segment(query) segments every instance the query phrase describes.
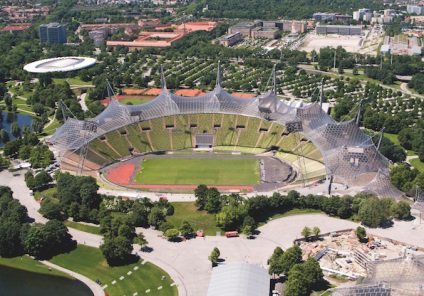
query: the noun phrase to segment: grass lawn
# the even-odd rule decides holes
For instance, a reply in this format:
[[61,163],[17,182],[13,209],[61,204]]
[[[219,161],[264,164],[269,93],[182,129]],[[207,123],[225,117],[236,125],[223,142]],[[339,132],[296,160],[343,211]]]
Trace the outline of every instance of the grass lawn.
[[67,278],[71,278],[70,276],[54,269],[49,270],[49,267],[43,264],[38,261],[33,259],[28,256],[18,256],[20,257],[8,258],[0,258],[0,265],[2,265],[14,268],[32,272],[43,274],[66,277]]
[[400,145],[398,138],[399,137],[395,134],[384,133],[384,136],[394,143],[394,144],[399,145]]
[[259,164],[258,160],[250,159],[213,159],[175,158],[150,158],[144,160],[140,169],[135,178],[135,183],[146,184],[195,184],[218,185],[253,185],[259,183]]
[[77,77],[73,78],[53,78],[54,83],[57,84],[63,84],[66,80],[70,86],[75,85],[91,85],[92,83],[91,81],[85,82],[80,79],[78,78],[80,77]]
[[167,221],[171,223],[176,227],[180,227],[183,221],[186,220],[190,223],[194,230],[203,229],[205,235],[215,236],[217,231],[221,231],[220,227],[216,227],[215,219],[215,215],[209,214],[205,211],[198,211],[196,206],[194,202],[173,202],[174,210],[175,210],[173,215],[167,217]]
[[412,166],[421,172],[424,172],[424,163],[419,160],[419,158],[413,158],[415,159],[411,159],[410,162]]
[[58,128],[63,124],[61,123],[56,119],[54,119],[53,123],[46,127],[45,126],[45,130],[43,130],[43,133],[47,134],[45,135],[50,135],[54,134],[54,133],[56,130]]
[[57,194],[57,187],[54,187],[50,188],[40,192],[41,191],[35,191],[34,193],[34,197],[36,200],[40,200],[42,197],[47,198],[54,198]]
[[276,219],[285,217],[297,215],[310,214],[323,213],[322,211],[314,209],[296,209],[296,208],[282,214],[277,214],[271,217],[270,220],[272,219]]
[[80,223],[71,221],[65,221],[64,225],[65,224],[68,228],[69,227],[82,231],[89,233],[95,234],[97,235],[101,235],[100,232],[100,227],[93,226]]
[[130,102],[134,105],[137,105],[146,103],[151,101],[151,99],[139,98],[126,98],[122,100],[120,100],[121,105],[122,104],[126,104]]
[[[147,295],[179,295],[176,286],[170,287],[173,281],[166,272],[150,263],[142,264],[142,259],[137,263],[124,266],[114,267],[109,266],[101,253],[100,249],[79,245],[76,250],[69,253],[59,255],[50,260],[53,263],[81,274],[93,280],[99,279],[103,285],[109,285],[104,291],[110,296],[121,295],[132,295],[137,292],[140,295],[144,295],[146,290],[150,289],[152,291]],[[118,280],[122,275],[124,280]],[[162,276],[165,276],[165,280],[161,280]],[[131,271],[131,275],[126,274]],[[117,281],[113,285],[112,281]],[[138,269],[134,270],[135,265]],[[162,286],[161,290],[157,289]]]

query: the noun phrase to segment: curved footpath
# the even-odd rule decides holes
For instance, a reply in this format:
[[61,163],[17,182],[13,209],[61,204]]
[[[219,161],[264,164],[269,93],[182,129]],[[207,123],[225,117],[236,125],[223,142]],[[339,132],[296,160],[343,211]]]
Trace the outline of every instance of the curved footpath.
[[[134,245],[134,251],[152,263],[158,266],[167,272],[175,282],[180,296],[188,296],[206,295],[212,271],[208,257],[215,246],[221,250],[221,259],[226,263],[244,262],[255,264],[266,268],[268,259],[277,245],[285,249],[292,245],[294,239],[301,237],[301,232],[304,227],[319,227],[322,233],[332,232],[338,230],[350,228],[355,228],[360,224],[349,221],[330,217],[323,214],[309,214],[305,215],[290,216],[271,221],[259,228],[260,234],[250,241],[243,237],[229,238],[222,236],[210,236],[203,238],[196,238],[178,243],[172,243],[159,236],[160,232],[152,229],[137,228],[137,232],[143,231],[152,252],[142,252],[139,246]],[[394,221],[393,227],[372,229],[367,228],[367,232],[401,241],[408,245],[424,247],[424,224],[417,219],[410,221]],[[38,222],[46,220],[36,211],[38,205],[30,195],[23,180],[23,175],[15,176],[8,172],[0,172],[0,184],[10,186],[14,192],[14,197],[18,199],[28,207],[28,214]],[[70,232],[78,242],[97,247],[101,244],[101,237],[69,228]],[[184,194],[182,195],[165,195],[171,200],[194,201],[192,195]],[[303,194],[312,193],[318,187],[305,188]],[[159,194],[154,196],[159,199]],[[123,196],[126,192],[120,192]]]
[[45,265],[63,272],[73,277],[82,282],[87,286],[90,288],[94,295],[95,296],[104,296],[105,294],[103,290],[100,285],[88,278],[80,274],[76,273],[72,271],[59,266],[47,261],[39,261]]

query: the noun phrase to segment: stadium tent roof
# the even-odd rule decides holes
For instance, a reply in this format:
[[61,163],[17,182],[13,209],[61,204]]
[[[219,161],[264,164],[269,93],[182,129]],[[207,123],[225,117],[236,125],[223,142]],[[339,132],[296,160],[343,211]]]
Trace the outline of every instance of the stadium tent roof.
[[[84,144],[112,131],[139,122],[169,116],[192,114],[230,114],[248,116],[270,121],[286,127],[287,132],[299,132],[312,142],[320,151],[324,159],[327,176],[336,182],[340,182],[347,186],[365,186],[369,184],[378,196],[398,198],[402,196],[402,192],[396,189],[390,184],[389,173],[389,162],[376,148],[370,136],[366,135],[356,124],[354,120],[338,123],[321,108],[320,104],[314,103],[300,107],[293,107],[291,102],[287,103],[278,99],[275,89],[257,97],[251,98],[238,98],[224,91],[218,81],[214,90],[208,94],[196,97],[184,97],[178,96],[168,91],[162,73],[162,92],[154,99],[145,104],[137,105],[124,105],[113,99],[105,110],[94,118],[81,121],[69,117],[63,126],[57,129],[54,135],[49,140],[54,146],[60,157],[64,158],[81,148]],[[83,128],[87,122],[96,125],[96,129],[88,132]]]
[[207,296],[268,296],[270,289],[270,278],[266,270],[256,265],[244,263],[236,263],[234,264],[222,265],[213,269],[211,278],[207,294]]
[[85,68],[94,65],[96,61],[94,58],[76,57],[63,57],[47,59],[41,60],[28,64],[24,66],[24,70],[25,70],[31,73],[37,73],[60,72],[64,72],[77,70]]

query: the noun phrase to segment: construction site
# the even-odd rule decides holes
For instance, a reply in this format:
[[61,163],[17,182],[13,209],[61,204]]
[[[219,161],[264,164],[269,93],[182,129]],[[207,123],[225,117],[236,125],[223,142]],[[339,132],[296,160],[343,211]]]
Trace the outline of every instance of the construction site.
[[338,287],[327,291],[332,295],[405,295],[424,295],[424,252],[419,248],[381,237],[376,236],[370,233],[361,243],[354,230],[344,230],[324,235],[314,241],[306,242],[302,240],[294,241],[301,246],[304,260],[313,256],[319,262],[324,274],[325,279]]

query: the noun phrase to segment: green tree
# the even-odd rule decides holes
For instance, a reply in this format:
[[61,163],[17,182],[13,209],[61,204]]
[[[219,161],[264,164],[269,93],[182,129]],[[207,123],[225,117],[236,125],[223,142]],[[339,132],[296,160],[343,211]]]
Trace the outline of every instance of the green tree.
[[7,143],[10,141],[9,133],[6,130],[2,129],[0,131],[0,136],[1,142],[6,144]]
[[387,221],[389,217],[388,213],[389,213],[388,209],[384,208],[384,206],[382,202],[376,198],[370,198],[361,202],[359,210],[359,216],[362,222],[366,225],[372,227],[377,227],[381,225]]
[[195,197],[196,199],[195,204],[198,208],[200,210],[204,209],[207,200],[208,190],[207,185],[201,184],[194,190]]
[[44,215],[42,216],[50,220],[54,219],[61,220],[64,218],[61,207],[59,203],[51,201],[52,200],[46,199],[48,200],[43,200],[43,202],[41,205],[40,212]]
[[52,177],[46,171],[42,170],[36,176],[35,174],[34,180],[35,184],[35,188],[42,189],[40,188],[45,188],[49,183],[53,181]]
[[285,274],[289,274],[290,271],[292,267],[296,264],[301,263],[302,259],[302,252],[299,246],[297,245],[293,245],[293,246],[286,250],[282,256],[280,262],[282,269]]
[[268,259],[269,271],[268,271],[270,275],[277,275],[277,276],[284,272],[283,268],[281,264],[281,258],[284,253],[284,251],[280,248],[282,247],[276,247],[271,257]]
[[161,223],[165,220],[165,215],[162,209],[157,207],[153,207],[148,215],[148,221],[149,225],[156,226],[154,227],[159,227]]
[[34,223],[31,227],[28,232],[23,243],[26,251],[30,256],[39,257],[44,254],[43,253],[47,243],[46,241],[45,234],[42,229],[43,225],[39,223]]
[[411,208],[411,207],[407,202],[403,201],[398,201],[400,202],[394,203],[392,204],[391,209],[393,216],[399,219],[404,219],[410,217],[411,213],[410,214]]
[[169,229],[164,233],[165,237],[166,237],[171,241],[176,239],[179,235],[179,230],[177,229]]
[[186,238],[192,236],[194,234],[194,230],[193,228],[188,221],[184,220],[180,228],[181,234],[182,236]]
[[133,249],[130,240],[122,236],[113,237],[109,238],[105,237],[104,242],[100,247],[100,251],[101,250],[109,265],[111,266],[123,264],[126,262],[131,255],[132,249]]
[[163,232],[164,233],[168,230],[170,229],[174,229],[175,227],[171,222],[165,221],[164,222],[160,224],[159,230]]
[[44,105],[40,103],[35,103],[32,107],[32,111],[38,116],[39,116],[45,112]]
[[310,235],[311,237],[312,232],[310,228],[306,226],[305,226],[302,231],[301,234],[305,239],[306,241]]
[[139,246],[144,246],[148,244],[148,242],[143,233],[141,232],[140,231],[134,239],[134,243],[141,245]]
[[211,253],[208,258],[211,262],[213,267],[217,265],[220,254],[220,251],[216,246]]
[[366,235],[366,231],[364,227],[358,226],[355,231],[358,239],[360,240],[358,241],[363,241],[365,238],[367,234]]
[[315,236],[316,239],[318,239],[318,237],[321,231],[320,228],[316,227],[314,227],[312,231],[312,232]]
[[221,197],[219,192],[216,187],[212,187],[208,189],[207,198],[207,200],[204,209],[209,213],[217,213],[220,211],[221,207]]
[[13,122],[11,125],[11,134],[16,138],[20,137],[21,133],[21,130],[19,124],[17,122]]

